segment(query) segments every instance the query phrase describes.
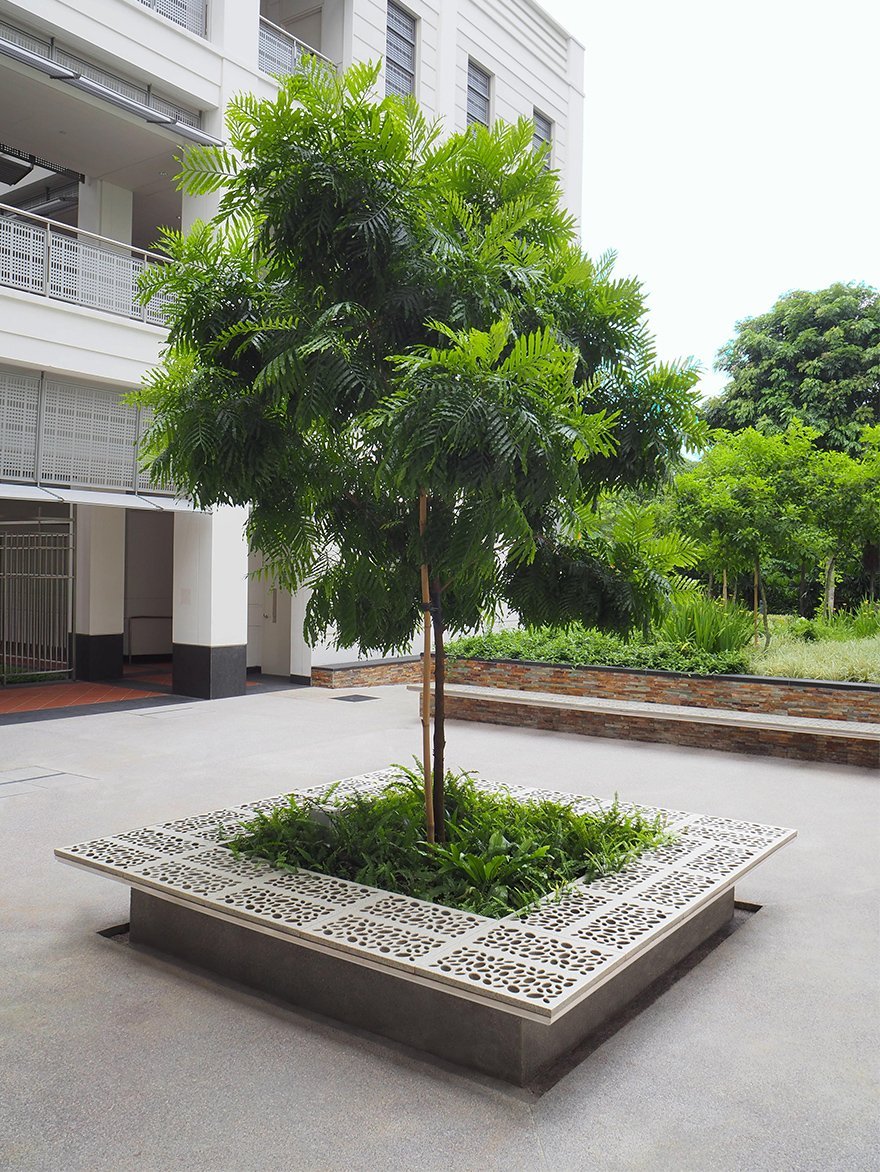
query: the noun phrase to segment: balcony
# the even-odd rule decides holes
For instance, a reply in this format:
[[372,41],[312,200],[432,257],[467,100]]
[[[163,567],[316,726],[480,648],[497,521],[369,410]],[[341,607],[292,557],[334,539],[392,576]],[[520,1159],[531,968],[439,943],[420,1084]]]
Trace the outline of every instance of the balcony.
[[144,6],[195,34],[205,38],[207,30],[207,5],[206,0],[139,0]]
[[265,18],[260,16],[258,65],[261,71],[274,76],[287,76],[297,71],[305,57],[315,57],[332,65],[328,58],[307,44]]
[[139,300],[139,278],[149,264],[166,263],[162,256],[136,248],[5,205],[0,203],[0,285],[58,301],[62,301],[158,326],[165,325],[165,307],[169,298],[159,295],[142,305]]

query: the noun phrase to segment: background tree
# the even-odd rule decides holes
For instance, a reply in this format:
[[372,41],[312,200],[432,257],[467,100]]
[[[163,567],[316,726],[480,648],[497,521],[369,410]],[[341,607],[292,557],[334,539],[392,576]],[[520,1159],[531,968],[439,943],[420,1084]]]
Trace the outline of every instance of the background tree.
[[[675,468],[683,442],[699,443],[691,365],[657,365],[646,333],[639,283],[613,279],[609,257],[594,265],[578,248],[572,220],[560,207],[557,178],[532,149],[532,124],[477,126],[442,141],[411,99],[373,97],[378,68],[360,64],[341,76],[315,62],[282,82],[276,98],[238,97],[228,112],[230,148],[193,148],[185,159],[179,182],[191,194],[222,191],[219,213],[212,223],[163,237],[173,263],[149,272],[143,295],[163,289],[172,299],[168,349],[142,395],[156,414],[150,437],[153,474],[172,480],[201,504],[249,504],[249,539],[283,587],[311,589],[305,625],[309,638],[333,630],[340,645],[385,653],[410,647],[427,606],[436,637],[435,781],[428,817],[443,834],[443,641],[445,632],[470,630],[498,605],[514,607],[526,621],[581,619],[623,630],[638,621],[650,581],[607,561],[607,547],[587,526],[594,502],[605,485],[655,483]],[[425,752],[426,786],[433,772]]]
[[719,352],[716,368],[731,376],[721,395],[706,404],[702,411],[710,427],[736,431],[749,427],[770,433],[784,431],[796,418],[816,431],[820,447],[857,454],[864,426],[880,423],[880,293],[864,284],[837,284],[817,292],[796,291],[783,295],[767,313],[738,323],[736,337]]

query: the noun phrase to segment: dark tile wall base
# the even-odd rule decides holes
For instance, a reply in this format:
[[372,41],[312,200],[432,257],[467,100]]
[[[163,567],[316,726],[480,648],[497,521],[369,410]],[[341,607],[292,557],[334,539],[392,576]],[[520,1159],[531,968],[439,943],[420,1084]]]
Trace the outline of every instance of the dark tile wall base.
[[75,634],[75,677],[81,680],[94,681],[120,678],[123,673],[123,634],[97,635]]
[[174,643],[172,665],[172,689],[174,693],[204,699],[215,699],[243,695],[246,689],[247,659],[247,645],[207,646]]

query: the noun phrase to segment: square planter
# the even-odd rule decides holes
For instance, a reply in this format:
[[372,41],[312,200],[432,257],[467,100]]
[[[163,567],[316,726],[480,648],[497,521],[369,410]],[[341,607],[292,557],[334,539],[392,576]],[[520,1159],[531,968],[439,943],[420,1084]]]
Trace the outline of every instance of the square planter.
[[[677,841],[640,856],[633,864],[592,884],[576,883],[562,896],[542,899],[526,913],[495,920],[308,871],[282,872],[259,861],[235,857],[218,842],[256,814],[284,799],[276,798],[149,827],[55,851],[60,860],[101,873],[131,886],[131,943],[169,954],[257,990],[518,1084],[528,1083],[543,1068],[586,1039],[644,989],[722,927],[733,915],[735,882],[795,835],[793,830],[662,810]],[[521,800],[552,798],[585,813],[603,806],[600,800],[554,791],[483,785],[505,789]],[[394,773],[390,770],[346,780],[335,789],[334,799],[351,792],[378,793]],[[304,796],[321,795],[326,785],[295,791]]]

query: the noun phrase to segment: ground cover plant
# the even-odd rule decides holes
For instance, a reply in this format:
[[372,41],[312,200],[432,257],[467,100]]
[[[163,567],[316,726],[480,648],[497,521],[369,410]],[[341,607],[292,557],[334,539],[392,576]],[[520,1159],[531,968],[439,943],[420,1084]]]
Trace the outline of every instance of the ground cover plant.
[[501,630],[459,639],[450,644],[447,654],[452,658],[510,659],[569,664],[575,666],[602,666],[625,667],[646,670],[666,670],[692,674],[738,673],[746,670],[749,661],[746,651],[706,651],[692,643],[663,642],[635,634],[628,639],[573,624],[564,628],[544,627],[524,629]]
[[660,818],[621,810],[616,802],[609,809],[577,814],[569,806],[551,801],[522,802],[503,792],[490,792],[476,785],[471,774],[448,772],[445,785],[447,838],[444,844],[426,841],[423,811],[424,790],[421,773],[402,769],[380,796],[352,795],[334,802],[332,786],[319,797],[290,796],[286,804],[260,814],[227,843],[235,853],[267,860],[279,868],[303,868],[487,916],[501,917],[520,910],[578,878],[590,880],[619,869],[644,851],[670,840]]

